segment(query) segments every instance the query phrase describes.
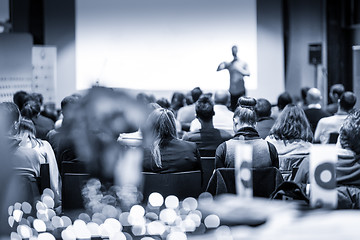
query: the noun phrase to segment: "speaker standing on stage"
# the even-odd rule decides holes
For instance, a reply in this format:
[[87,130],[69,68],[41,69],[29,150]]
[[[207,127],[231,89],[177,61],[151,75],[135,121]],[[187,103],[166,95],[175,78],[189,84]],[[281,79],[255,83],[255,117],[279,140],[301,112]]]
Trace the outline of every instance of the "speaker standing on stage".
[[217,71],[220,71],[226,69],[229,71],[230,77],[230,84],[229,91],[231,95],[231,109],[233,112],[236,108],[237,102],[240,96],[245,96],[246,92],[245,86],[244,83],[244,76],[250,76],[250,73],[248,69],[247,63],[238,59],[237,54],[238,51],[237,46],[233,46],[232,49],[232,54],[234,58],[231,62],[223,62],[218,66]]

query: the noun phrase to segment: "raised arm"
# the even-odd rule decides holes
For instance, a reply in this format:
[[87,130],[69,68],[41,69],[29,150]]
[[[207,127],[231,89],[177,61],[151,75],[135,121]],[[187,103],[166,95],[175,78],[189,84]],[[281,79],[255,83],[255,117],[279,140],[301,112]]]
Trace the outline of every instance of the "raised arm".
[[227,69],[228,65],[226,62],[222,62],[222,64],[221,62],[217,69],[217,71],[221,71],[222,70]]
[[250,76],[250,73],[248,69],[248,65],[245,63],[243,63],[241,68],[239,69],[240,73],[244,76]]

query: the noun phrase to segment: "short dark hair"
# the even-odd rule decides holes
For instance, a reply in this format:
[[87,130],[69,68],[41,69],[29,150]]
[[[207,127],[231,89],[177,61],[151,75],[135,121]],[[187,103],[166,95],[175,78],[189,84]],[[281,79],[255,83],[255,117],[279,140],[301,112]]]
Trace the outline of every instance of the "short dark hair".
[[197,101],[202,94],[202,90],[198,87],[194,88],[191,92],[191,95],[194,103]]
[[345,120],[340,130],[339,135],[340,143],[342,147],[342,148],[349,149],[353,151],[357,154],[360,154],[360,112],[357,108],[349,114]]
[[352,110],[354,106],[356,103],[357,99],[354,93],[348,91],[346,92],[345,92],[341,95],[339,105],[340,103],[340,106],[343,110],[348,111]]
[[283,110],[285,107],[287,105],[292,103],[292,99],[290,94],[287,92],[283,92],[285,93],[280,94],[278,98],[277,107],[278,105],[279,110]]
[[202,95],[197,101],[195,107],[197,117],[204,121],[209,121],[213,118],[214,114],[215,114],[213,109],[214,105],[214,104],[209,96],[205,95]]
[[259,98],[258,100],[257,98],[257,102],[255,106],[255,110],[257,117],[257,118],[268,117],[271,115],[271,104],[268,100],[263,98]]
[[72,96],[68,96],[64,98],[61,102],[61,109],[64,110],[68,105],[77,103],[79,99],[78,97],[71,95]]
[[25,104],[26,98],[28,95],[28,93],[24,91],[20,91],[16,92],[13,96],[13,102],[17,105],[18,109],[22,109],[23,105]]
[[254,110],[256,103],[256,99],[255,99],[251,97],[240,97],[238,101],[238,106],[235,111],[234,114],[234,118],[238,118],[240,122],[241,123],[245,123],[250,125],[255,126],[256,122],[256,114]]
[[156,103],[162,107],[162,108],[169,109],[170,107],[170,102],[165,98],[161,98],[157,100]]

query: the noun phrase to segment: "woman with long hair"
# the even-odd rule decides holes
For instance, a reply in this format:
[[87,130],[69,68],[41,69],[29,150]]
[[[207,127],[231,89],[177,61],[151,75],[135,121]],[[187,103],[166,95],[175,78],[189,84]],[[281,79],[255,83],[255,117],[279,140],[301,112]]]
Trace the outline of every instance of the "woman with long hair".
[[54,152],[50,144],[46,141],[36,138],[36,130],[33,122],[28,119],[22,118],[20,121],[19,128],[18,137],[21,141],[19,145],[22,147],[31,148],[35,150],[38,153],[39,157],[40,164],[49,163],[50,185],[51,189],[54,191],[55,197],[55,203],[60,204],[61,188],[61,181],[59,176],[59,172]]
[[294,167],[298,167],[304,158],[308,157],[313,138],[313,134],[310,125],[302,108],[293,104],[288,104],[280,114],[270,131],[269,136],[265,139],[275,146],[279,155],[279,168],[282,172],[285,178],[289,177],[291,172]]
[[195,143],[184,141],[177,138],[175,117],[172,111],[162,108],[157,108],[149,116],[147,120],[146,126],[150,141],[149,142],[147,150],[145,152],[144,163],[143,167],[144,171],[168,173],[169,172],[177,172],[197,170],[201,169],[200,156]]

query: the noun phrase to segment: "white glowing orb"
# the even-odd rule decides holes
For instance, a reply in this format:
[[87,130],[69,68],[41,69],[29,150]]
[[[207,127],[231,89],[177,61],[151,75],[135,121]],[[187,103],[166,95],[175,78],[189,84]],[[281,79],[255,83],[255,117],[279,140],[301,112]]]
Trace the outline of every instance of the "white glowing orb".
[[103,225],[105,224],[101,224],[99,227],[100,235],[102,238],[109,238],[110,234],[108,231],[108,229]]
[[16,208],[13,212],[13,216],[15,221],[18,222],[20,222],[21,218],[22,220],[23,212],[21,210],[17,209]]
[[168,208],[166,209],[161,210],[159,217],[160,217],[160,220],[168,224],[173,224],[177,217],[177,215],[175,211],[173,210],[175,209]]
[[10,227],[13,227],[15,221],[13,216],[9,216],[8,219],[8,223]]
[[13,232],[10,234],[10,240],[21,240],[22,239],[17,233]]
[[122,226],[128,226],[132,225],[128,222],[129,212],[124,212],[120,214],[119,218],[120,224],[121,222]]
[[63,219],[62,219],[58,216],[53,216],[51,220],[51,222],[54,227],[55,228],[59,228],[64,227],[64,223]]
[[165,206],[168,208],[174,209],[178,208],[179,204],[179,200],[176,196],[172,195],[168,195],[170,196],[166,197],[165,202]]
[[99,226],[98,224],[93,222],[89,222],[88,224],[87,222],[87,227],[90,233],[91,233],[91,237],[99,237],[101,235],[100,232]]
[[66,216],[62,216],[61,219],[62,219],[64,223],[64,227],[68,227],[68,226],[72,225],[72,222],[70,218]]
[[194,232],[196,229],[196,225],[194,221],[192,219],[189,218],[185,219],[185,220],[181,222],[180,227],[186,232]]
[[46,210],[47,208],[47,207],[43,202],[39,201],[36,203],[36,207],[37,211],[42,210]]
[[205,218],[204,223],[207,228],[215,228],[219,227],[220,224],[220,220],[218,216],[214,214],[210,214],[212,215],[209,215]]
[[38,210],[36,214],[37,218],[45,222],[49,221],[50,220],[47,209],[45,210]]
[[201,223],[201,217],[199,215],[192,213],[190,213],[186,218],[186,219],[190,219],[195,223],[196,227],[199,227]]
[[17,201],[14,205],[14,210],[20,210],[22,205],[18,202]]
[[166,230],[165,226],[162,222],[158,221],[152,221],[154,222],[150,222],[147,226],[147,231],[149,235],[162,235],[165,231]]
[[64,230],[62,231],[61,236],[63,240],[76,240],[76,236],[74,232],[73,226],[71,225],[69,226]]
[[42,199],[42,201],[47,207],[48,208],[54,208],[54,202],[53,197],[52,199],[49,195],[45,195]]
[[185,233],[181,232],[171,232],[167,237],[166,239],[169,240],[187,240],[187,237]]
[[47,233],[40,233],[38,236],[38,240],[56,240],[54,236],[52,234],[45,232]]
[[121,232],[117,232],[115,233],[111,235],[110,234],[109,240],[126,240],[126,236]]
[[53,191],[49,188],[46,188],[45,190],[44,188],[43,195],[48,195],[52,198],[54,199],[55,196]]
[[19,225],[17,228],[17,232],[19,235],[20,236],[24,239],[26,238],[27,239],[31,237],[32,235],[32,231],[30,227],[26,225]]
[[156,207],[160,207],[162,206],[164,202],[164,198],[163,197],[160,193],[154,192],[149,195],[149,199],[148,201],[151,206]]
[[130,215],[132,215],[136,217],[143,217],[145,214],[145,210],[142,206],[138,205],[134,205],[130,210]]
[[38,232],[45,232],[46,230],[46,226],[45,222],[39,219],[35,219],[33,223],[33,225],[34,229]]
[[184,209],[189,211],[196,210],[198,206],[198,203],[196,199],[191,197],[189,197],[183,200],[185,201],[182,202],[182,206]]
[[107,219],[106,219],[104,223],[104,227],[106,228],[109,233],[110,236],[116,233],[121,231],[122,229],[122,227],[119,221],[113,218],[109,218]]

